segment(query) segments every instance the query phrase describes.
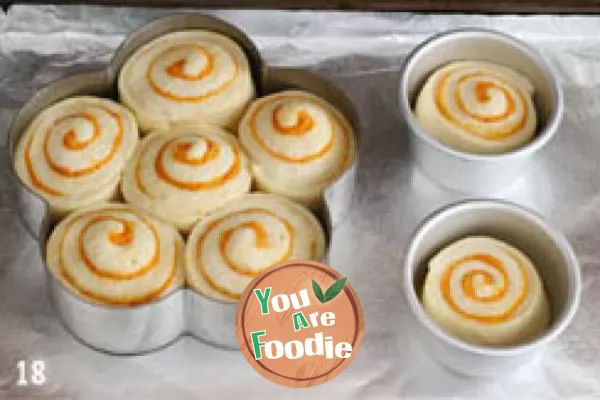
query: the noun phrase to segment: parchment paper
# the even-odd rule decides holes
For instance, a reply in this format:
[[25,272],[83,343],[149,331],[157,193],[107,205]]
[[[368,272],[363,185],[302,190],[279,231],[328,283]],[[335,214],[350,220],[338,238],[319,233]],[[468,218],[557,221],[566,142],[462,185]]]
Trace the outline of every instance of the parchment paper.
[[[169,348],[148,355],[133,357],[115,357],[91,350],[75,340],[63,328],[50,307],[37,245],[20,225],[6,179],[8,172],[3,152],[0,186],[0,398],[15,399],[268,399],[336,399],[447,398],[524,399],[600,398],[600,143],[600,17],[438,15],[248,11],[210,11],[249,32],[271,65],[302,66],[316,70],[344,89],[359,109],[363,130],[357,196],[352,214],[334,233],[331,265],[347,276],[360,297],[366,320],[366,335],[354,361],[339,377],[320,387],[294,390],[280,387],[262,378],[248,366],[240,353],[215,349],[187,337]],[[397,82],[402,61],[412,47],[433,33],[449,28],[471,26],[489,27],[508,32],[538,47],[559,71],[566,94],[566,114],[558,136],[537,159],[518,184],[506,192],[492,195],[517,202],[540,212],[566,233],[576,250],[583,270],[584,288],[581,308],[569,330],[548,348],[541,361],[514,374],[491,380],[475,380],[457,376],[436,365],[421,351],[410,334],[407,307],[401,292],[401,257],[413,229],[428,214],[448,202],[471,197],[439,188],[412,167],[407,151],[406,132],[401,131],[396,104]],[[88,7],[16,6],[0,17],[0,134],[5,142],[8,124],[17,107],[45,83],[73,72],[96,68],[106,63],[124,35],[145,22],[174,11]],[[18,360],[45,360],[47,383],[42,386],[16,387]]]

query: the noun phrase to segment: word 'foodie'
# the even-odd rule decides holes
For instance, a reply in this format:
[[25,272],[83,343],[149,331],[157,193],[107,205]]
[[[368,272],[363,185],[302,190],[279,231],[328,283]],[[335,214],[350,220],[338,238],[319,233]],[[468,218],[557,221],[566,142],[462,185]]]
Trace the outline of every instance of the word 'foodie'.
[[[324,356],[328,359],[338,358],[342,359],[349,358],[352,353],[352,345],[347,342],[334,343],[332,336],[327,336],[322,332],[316,332],[313,337],[307,338],[303,341],[293,340],[284,343],[278,340],[263,340],[262,338],[268,335],[267,329],[251,332],[252,348],[255,360],[259,360],[265,357],[269,359],[278,359],[284,357],[291,360],[298,359],[305,356]],[[262,315],[267,315],[272,312],[279,313],[288,312],[291,308],[296,311],[292,314],[292,320],[294,333],[308,328],[329,327],[336,325],[336,316],[334,312],[329,311],[321,313],[318,310],[307,315],[301,310],[311,305],[307,289],[302,289],[296,293],[275,295],[271,299],[272,287],[268,287],[263,290],[255,288],[253,292],[260,305]]]

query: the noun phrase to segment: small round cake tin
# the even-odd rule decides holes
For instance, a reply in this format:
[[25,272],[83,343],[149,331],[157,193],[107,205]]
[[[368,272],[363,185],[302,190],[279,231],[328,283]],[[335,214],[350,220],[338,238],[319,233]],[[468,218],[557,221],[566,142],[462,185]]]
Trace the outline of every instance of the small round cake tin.
[[[409,305],[415,330],[415,336],[434,359],[450,369],[465,375],[495,377],[510,372],[534,359],[545,346],[557,338],[567,327],[575,315],[581,297],[581,276],[579,264],[571,247],[564,235],[533,212],[511,203],[491,200],[470,200],[447,206],[428,217],[416,231],[408,247],[403,264],[404,293]],[[516,247],[529,256],[539,273],[550,301],[552,318],[550,325],[543,335],[525,344],[503,347],[493,347],[470,344],[447,333],[426,314],[420,299],[429,260],[438,252],[455,241],[473,235],[481,235],[494,237]]]
[[[404,130],[408,131],[412,156],[416,164],[425,174],[444,187],[461,192],[476,194],[486,194],[504,189],[516,181],[533,156],[545,146],[556,133],[562,119],[564,104],[562,89],[552,68],[538,52],[523,42],[504,33],[485,29],[458,29],[444,32],[431,37],[414,49],[408,57],[402,69],[399,86],[399,109],[405,123]],[[452,148],[440,142],[422,128],[414,113],[414,101],[425,81],[434,71],[452,61],[485,61],[513,68],[528,77],[534,86],[534,102],[538,117],[538,126],[533,140],[521,148],[507,153],[494,155],[483,155],[464,152]]]
[[[67,329],[82,342],[94,348],[113,354],[140,354],[164,347],[183,335],[188,334],[216,346],[229,349],[239,348],[235,333],[235,320],[237,304],[211,299],[188,288],[183,288],[153,302],[133,307],[114,307],[91,303],[75,295],[51,274],[46,267],[51,299],[61,320]],[[114,99],[118,99],[116,83],[120,68],[131,54],[150,40],[170,32],[188,29],[204,29],[221,33],[235,40],[244,50],[249,59],[256,88],[259,96],[288,89],[304,90],[321,97],[335,106],[350,120],[359,141],[359,129],[357,115],[350,100],[332,84],[310,72],[292,68],[272,68],[265,66],[258,50],[246,34],[228,23],[213,17],[196,14],[182,14],[156,20],[132,33],[118,49],[109,65],[102,70],[74,75],[55,82],[39,91],[23,106],[14,119],[9,132],[9,158],[12,166],[14,152],[20,136],[34,117],[42,110],[61,99],[79,95],[94,95]],[[332,230],[349,212],[354,191],[358,159],[357,155],[350,168],[324,191],[322,201],[314,212],[324,228],[329,246]],[[12,180],[14,184],[15,198],[21,218],[25,226],[38,241],[43,260],[45,260],[46,241],[57,220],[50,214],[48,204],[19,180],[13,168]]]

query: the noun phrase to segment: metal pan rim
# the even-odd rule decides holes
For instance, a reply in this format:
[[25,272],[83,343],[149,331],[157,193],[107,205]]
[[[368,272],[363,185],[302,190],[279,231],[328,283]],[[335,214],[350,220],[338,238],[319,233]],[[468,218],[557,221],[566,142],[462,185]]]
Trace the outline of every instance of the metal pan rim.
[[[554,69],[537,50],[519,39],[500,31],[486,28],[459,28],[441,32],[428,38],[412,50],[407,57],[401,69],[398,96],[398,106],[400,113],[410,127],[410,134],[416,136],[421,140],[440,151],[451,155],[459,159],[483,162],[496,162],[519,157],[534,153],[546,145],[558,130],[564,111],[564,93],[558,82],[557,74]],[[408,78],[416,61],[433,47],[445,42],[468,37],[486,37],[504,41],[520,50],[531,58],[549,79],[553,96],[556,102],[556,108],[543,128],[537,132],[535,138],[524,146],[512,151],[501,154],[483,154],[471,153],[455,149],[434,138],[423,129],[415,117],[407,91],[407,84]]]

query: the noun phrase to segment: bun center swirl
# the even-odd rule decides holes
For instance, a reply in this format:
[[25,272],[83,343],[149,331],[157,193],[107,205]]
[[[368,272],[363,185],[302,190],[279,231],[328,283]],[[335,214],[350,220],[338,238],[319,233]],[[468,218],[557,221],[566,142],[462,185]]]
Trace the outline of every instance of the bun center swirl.
[[[125,280],[137,278],[151,271],[156,265],[160,258],[160,251],[158,235],[154,227],[144,220],[140,220],[142,227],[137,229],[133,222],[122,217],[106,216],[96,216],[85,224],[79,236],[79,250],[82,260],[92,273],[100,277],[109,278],[119,280]],[[143,254],[135,252],[135,249],[142,248],[147,249],[148,238],[152,244],[151,251]],[[127,261],[114,265],[114,258]],[[91,247],[88,251],[86,243]]]
[[[65,122],[65,124],[70,128],[63,137],[63,145],[66,149],[73,150],[82,150],[99,137],[100,133],[100,128],[96,119],[88,113],[82,113],[72,116],[66,117],[58,121],[58,124]],[[76,120],[71,124],[71,119]]]
[[177,162],[189,165],[203,165],[217,158],[220,152],[220,147],[215,142],[208,139],[196,142],[186,142],[177,144],[173,153],[173,159]]
[[528,287],[526,275],[520,262],[517,258],[508,253],[506,258],[502,259],[490,254],[482,253],[469,255],[454,261],[447,266],[442,275],[440,282],[440,287],[443,297],[450,308],[455,312],[466,318],[480,322],[493,324],[507,321],[512,318],[515,312],[523,302],[527,295]]
[[[281,256],[274,261],[265,266],[260,264],[259,269],[246,267],[243,262],[236,262],[233,258],[229,256],[229,248],[235,249],[238,244],[248,241],[242,235],[248,230],[253,232],[254,236],[254,247],[259,250],[267,250],[274,245],[269,238],[269,234],[264,225],[256,221],[243,222],[224,231],[220,236],[219,246],[221,254],[229,268],[241,275],[246,276],[253,277],[257,275],[263,270],[288,259],[292,250],[294,237],[291,226],[285,220],[273,215],[285,229],[285,235],[289,238],[287,246],[281,252]],[[236,234],[241,237],[237,240],[235,238]],[[232,254],[236,254],[234,249]]]
[[328,154],[334,146],[336,138],[333,129],[334,122],[329,114],[317,103],[311,100],[297,96],[279,96],[276,101],[264,102],[256,108],[251,118],[251,135],[260,147],[274,158],[290,163],[307,163],[320,158]]
[[216,188],[239,175],[241,170],[241,157],[239,149],[224,142],[219,142],[208,137],[195,135],[188,135],[166,141],[160,148],[154,162],[154,166],[157,176],[162,180],[177,188],[189,191],[202,191]]
[[171,77],[188,81],[196,81],[201,80],[208,76],[213,70],[214,59],[210,53],[202,46],[195,46],[195,50],[185,57],[173,63],[166,68],[166,72]]
[[296,105],[292,104],[281,104],[274,108],[272,120],[275,131],[283,135],[293,135],[300,136],[309,132],[314,128],[315,122],[309,113]]
[[154,56],[149,63],[147,71],[146,78],[151,88],[159,95],[170,100],[185,102],[199,102],[218,94],[231,85],[238,75],[238,65],[236,59],[221,46],[213,45],[203,45],[195,43],[189,43],[169,47]]

